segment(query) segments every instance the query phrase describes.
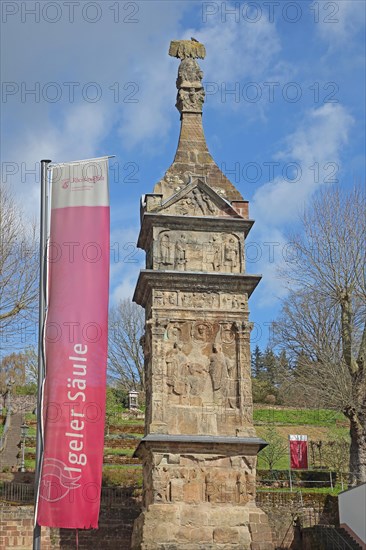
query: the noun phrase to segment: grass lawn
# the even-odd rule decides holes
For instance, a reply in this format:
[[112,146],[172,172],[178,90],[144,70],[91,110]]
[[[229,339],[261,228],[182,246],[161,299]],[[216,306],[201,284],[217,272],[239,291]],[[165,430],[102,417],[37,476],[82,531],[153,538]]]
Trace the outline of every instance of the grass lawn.
[[134,485],[142,488],[142,466],[140,465],[133,466],[129,465],[103,465],[103,480],[102,482],[103,486],[129,486]]
[[[326,441],[333,440],[339,437],[344,437],[346,440],[349,436],[349,432],[348,428],[342,427],[337,428],[333,427],[301,425],[290,425],[285,426],[283,425],[277,425],[273,426],[277,434],[282,438],[284,446],[287,449],[283,456],[276,462],[275,469],[286,470],[289,466],[289,457],[287,452],[288,444],[288,436],[291,434],[307,435],[309,441]],[[266,440],[266,430],[268,429],[268,425],[255,426],[258,437],[259,436]],[[265,469],[269,466],[263,461],[261,451],[258,455],[258,469]],[[309,450],[309,460],[310,458],[310,448]]]
[[[346,419],[341,413],[324,409],[296,409],[261,407],[257,405],[254,409],[254,422],[258,436],[265,438],[266,429],[271,425],[282,439],[286,449],[283,456],[275,463],[275,469],[282,470],[288,470],[289,464],[287,449],[289,434],[298,434],[307,435],[309,440],[316,441],[326,441],[337,439],[337,437],[348,437],[349,430],[345,425]],[[111,436],[105,439],[104,455],[132,457],[134,451],[139,439],[143,437],[141,428],[144,424],[144,420],[124,419],[118,415],[111,423]],[[120,486],[136,485],[140,487],[142,483],[142,467],[137,465],[104,464],[103,469],[103,485]],[[304,493],[323,493],[338,494],[342,489],[341,484],[337,484],[333,491],[328,487],[319,487],[306,484],[302,486],[294,485],[294,491],[300,490]],[[131,441],[131,448],[109,447],[111,438],[114,446],[120,434],[124,437],[133,436],[137,437],[135,446]],[[35,415],[27,414],[26,421],[30,427],[28,434],[34,437],[36,433],[35,420]],[[257,468],[264,471],[268,466],[259,452]],[[27,442],[27,450],[35,451],[35,439]],[[34,469],[34,460],[26,458],[26,469]],[[274,491],[288,491],[288,488],[275,488]],[[258,490],[272,490],[263,487]]]
[[326,409],[288,409],[266,408],[254,408],[253,415],[254,423],[260,422],[263,423],[274,423],[304,425],[325,426],[332,426],[336,425],[336,421],[341,422],[347,422],[347,420],[343,414],[339,412]]
[[[287,470],[289,467],[289,457],[286,455],[278,460],[275,465],[275,468],[279,470]],[[263,459],[260,452],[259,452],[258,456],[257,469],[262,470],[264,470],[268,468],[267,464]]]
[[[113,427],[124,426],[134,426],[143,427],[144,425],[144,419],[140,419],[132,418],[130,419],[126,418],[122,418],[122,417],[117,415],[116,417],[113,417],[109,419],[109,424],[113,429]],[[107,421],[106,424],[107,426]]]
[[114,448],[104,447],[104,455],[124,456],[131,457],[132,457],[133,454],[135,450],[135,446],[134,448],[122,449]]
[[[333,490],[329,487],[320,487],[316,488],[304,487],[299,488],[298,486],[294,487],[292,493],[313,494],[329,494],[333,496],[337,496],[341,492],[347,489],[347,485],[336,484],[333,488]],[[291,490],[287,487],[281,488],[262,487],[257,489],[257,493],[264,492],[272,492],[276,493],[280,492],[287,493]]]

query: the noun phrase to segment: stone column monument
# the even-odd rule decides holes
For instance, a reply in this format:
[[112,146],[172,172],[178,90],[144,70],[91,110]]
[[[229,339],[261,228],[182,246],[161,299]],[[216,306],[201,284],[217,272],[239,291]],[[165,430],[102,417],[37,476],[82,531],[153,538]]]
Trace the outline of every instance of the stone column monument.
[[133,550],[272,550],[271,534],[266,515],[255,504],[255,481],[257,453],[266,443],[256,436],[253,425],[250,368],[250,324],[248,320],[248,299],[261,277],[245,274],[244,253],[245,239],[253,224],[248,215],[248,203],[219,169],[207,149],[202,124],[202,106],[204,101],[203,74],[196,60],[205,56],[205,47],[194,39],[171,42],[169,54],[181,59],[177,81],[178,94],[176,106],[181,115],[181,131],[175,159],[163,178],[155,185],[154,192],[143,196],[141,206],[141,227],[138,246],[146,251],[146,269],[141,271],[133,299],[146,310],[146,331],[144,340],[146,392],[146,414],[145,435],[135,453],[143,459],[144,485],[143,512],[135,522],[132,543]]

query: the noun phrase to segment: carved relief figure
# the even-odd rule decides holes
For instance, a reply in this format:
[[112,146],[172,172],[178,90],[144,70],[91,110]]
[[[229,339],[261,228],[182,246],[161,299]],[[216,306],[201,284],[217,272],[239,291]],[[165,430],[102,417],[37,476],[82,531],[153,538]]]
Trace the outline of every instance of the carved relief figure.
[[211,203],[209,198],[207,194],[202,192],[198,188],[194,188],[192,192],[193,195],[196,203],[200,210],[202,214],[214,213],[215,212],[215,208],[213,204]]
[[225,241],[220,234],[200,231],[189,231],[186,233],[182,233],[175,230],[161,232],[158,241],[157,249],[154,255],[153,269],[175,269],[181,271],[212,271],[216,272],[239,273],[241,265],[240,242],[235,234],[226,235]]
[[194,188],[192,192],[196,203],[198,206],[202,214],[206,213],[205,212],[205,203],[203,200],[200,190],[198,188]]
[[183,307],[207,308],[219,308],[219,294],[210,292],[206,293],[207,292],[199,293],[190,293],[186,292],[181,294],[181,303]]
[[158,307],[169,305],[167,306],[176,306],[177,304],[177,293],[175,292],[169,292],[155,291],[155,294],[154,305]]
[[191,456],[192,461],[183,460],[184,464],[173,455],[165,455],[162,459],[155,462],[151,472],[153,480],[155,502],[167,502],[171,501],[182,502],[192,502],[229,503],[244,504],[253,498],[253,487],[254,475],[238,467],[234,468],[227,467],[223,464],[217,467],[214,466],[218,461],[210,459],[203,460],[199,457]]
[[176,305],[177,303],[177,296],[175,292],[170,292],[168,296],[168,301],[169,305]]
[[213,332],[212,327],[209,323],[208,323],[199,322],[194,325],[193,330],[193,339],[197,342],[206,343],[211,341]]
[[223,343],[230,344],[234,342],[235,338],[235,332],[234,332],[232,327],[232,323],[224,323],[221,328],[221,340]]
[[163,468],[158,466],[153,468],[152,472],[154,492],[154,502],[170,502],[169,487],[169,480],[171,475],[168,469],[163,467]]
[[227,309],[231,308],[231,297],[230,295],[222,294],[221,297],[221,306],[223,309]]
[[220,271],[221,263],[221,246],[218,237],[214,235],[211,240],[210,243],[211,249],[210,253],[212,256],[212,267],[213,271]]
[[190,395],[195,396],[202,396],[203,392],[204,392],[207,375],[208,371],[202,363],[195,362],[188,366],[188,379]]
[[227,361],[228,372],[228,377],[226,386],[224,394],[224,400],[225,406],[234,409],[238,406],[238,392],[237,385],[236,366],[235,362],[229,359]]
[[209,212],[209,213],[213,214],[216,212],[216,208],[215,207],[211,202],[209,197],[206,193],[202,193],[202,198],[205,203],[206,203],[207,209]]
[[156,292],[155,297],[155,305],[158,306],[163,306],[164,304],[164,294],[161,292]]
[[174,324],[168,328],[168,336],[169,340],[172,340],[173,344],[180,342],[182,340],[181,335],[181,331],[180,327]]
[[177,395],[185,395],[187,392],[187,384],[185,376],[186,357],[182,350],[183,348],[183,343],[175,342],[173,348],[171,351],[167,353],[166,357],[167,375],[167,383],[169,390]]
[[225,355],[222,351],[222,348],[220,344],[213,344],[213,351],[210,358],[209,372],[212,382],[214,401],[216,403],[222,403],[222,397],[223,393],[222,389],[227,381],[228,376],[228,372],[226,360]]
[[184,293],[182,296],[182,305],[185,307],[191,307],[192,305],[192,299],[193,297],[191,293]]
[[192,202],[190,198],[184,198],[176,205],[176,209],[175,209],[177,213],[183,215],[187,215],[191,212],[192,208]]
[[245,309],[245,301],[244,297],[240,295],[222,294],[221,297],[221,307],[224,309]]
[[238,245],[234,237],[229,237],[225,244],[224,249],[224,260],[225,266],[228,272],[234,272],[236,267],[239,265],[238,260]]
[[190,89],[180,88],[178,92],[176,106],[179,112],[202,112],[202,106],[204,102],[205,92],[203,88],[196,89],[193,87],[188,88]]
[[185,87],[195,85],[200,85],[203,77],[203,72],[196,61],[192,58],[188,58],[181,61],[178,71],[177,87]]
[[185,270],[186,266],[186,239],[184,235],[183,234],[176,240],[175,247],[175,269],[181,270]]
[[[217,213],[218,209],[207,194],[199,188],[195,186],[188,195],[184,196],[172,204],[166,207],[166,211],[167,213],[183,215],[213,215]],[[178,190],[181,188],[177,188],[174,190]]]
[[169,266],[173,265],[172,254],[172,247],[170,241],[169,235],[167,233],[163,233],[163,234],[160,239],[160,264],[163,266]]
[[235,372],[235,362],[226,356],[222,350],[221,344],[215,343],[210,358],[209,373],[211,378],[213,393],[213,399],[214,403],[225,407],[236,408],[237,404],[237,394]]
[[213,293],[211,294],[212,298],[212,307],[215,308],[219,308],[220,302],[220,297],[218,293]]

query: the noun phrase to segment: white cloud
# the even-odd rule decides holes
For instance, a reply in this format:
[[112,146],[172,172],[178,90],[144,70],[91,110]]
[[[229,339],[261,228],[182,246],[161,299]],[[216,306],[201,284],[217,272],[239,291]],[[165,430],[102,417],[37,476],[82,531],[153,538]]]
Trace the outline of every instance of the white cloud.
[[137,269],[135,273],[127,275],[128,274],[124,274],[123,279],[121,279],[121,283],[115,287],[111,295],[111,305],[117,303],[121,300],[126,299],[132,299],[135,289],[139,270]]
[[[274,23],[269,22],[265,10],[259,19],[254,24],[242,18],[237,22],[234,16],[228,16],[222,20],[222,9],[228,11],[237,9],[239,3],[223,3],[222,8],[213,16],[207,17],[207,21],[198,28],[186,30],[184,37],[188,38],[193,35],[206,46],[206,59],[200,63],[204,72],[204,82],[207,88],[207,95],[206,100],[207,106],[213,106],[221,109],[224,102],[225,108],[233,109],[241,116],[259,117],[263,119],[265,110],[268,105],[262,101],[251,103],[251,99],[265,89],[264,82],[286,82],[294,72],[294,68],[288,63],[280,59],[280,54],[282,49],[280,36]],[[235,90],[237,95],[229,94],[229,90]],[[255,83],[252,87],[246,87],[250,83]]]
[[[254,217],[267,225],[276,226],[289,222],[295,219],[299,211],[320,184],[339,178],[340,160],[340,155],[343,146],[347,143],[350,129],[353,123],[353,119],[345,107],[339,104],[326,104],[320,108],[310,110],[298,128],[286,139],[285,148],[274,156],[275,161],[280,160],[289,168],[286,178],[280,177],[261,186],[255,194],[251,206]],[[295,163],[292,175],[291,163]],[[298,181],[289,181],[293,178]]]
[[[19,91],[7,97],[3,124],[8,132],[2,153],[4,161],[23,162],[28,169],[42,158],[51,158],[55,162],[98,156],[106,139],[119,137],[121,147],[128,149],[137,145],[160,144],[169,129],[172,117],[169,111],[174,103],[174,84],[177,67],[173,60],[167,62],[167,52],[172,34],[180,35],[179,22],[186,8],[186,2],[170,5],[157,2],[142,2],[138,4],[137,23],[129,23],[125,21],[131,10],[120,9],[120,22],[113,23],[114,11],[105,3],[100,4],[103,17],[94,24],[88,23],[80,17],[85,2],[75,7],[75,22],[71,24],[66,16],[67,8],[63,6],[61,20],[53,24],[46,22],[43,16],[38,24],[30,15],[26,24],[22,23],[20,11],[17,17],[9,17],[3,28],[9,54],[2,61],[3,81],[13,83]],[[39,182],[28,176],[23,191],[18,178],[12,179],[22,197],[34,195],[37,199]],[[96,102],[90,101],[95,90],[91,87],[88,94],[84,86],[94,81],[102,94]],[[57,102],[49,101],[57,87],[61,95]],[[39,90],[35,95],[22,93],[33,88]],[[67,81],[76,83],[71,94]],[[44,63],[45,50],[50,63]],[[47,87],[52,81],[56,87]],[[137,98],[137,103],[129,102]]]
[[[145,71],[136,80],[135,86],[139,86],[135,96],[137,103],[129,105],[129,108],[122,111],[119,132],[125,149],[129,150],[144,142],[155,139],[160,144],[160,140],[166,136],[172,121],[171,113],[174,102],[174,97],[175,89],[174,84],[176,76],[178,63],[169,63],[164,55],[158,55],[156,59],[145,67]],[[134,88],[130,86],[130,94]]]
[[[126,227],[122,228],[120,223],[119,225],[113,224],[110,238],[111,246],[110,280],[111,292],[111,302],[112,304],[124,298],[131,298],[134,292],[140,269],[144,268],[145,257],[145,253],[136,246],[139,231],[138,227]],[[115,217],[119,216],[115,212]]]
[[335,49],[348,47],[350,43],[358,32],[365,26],[365,11],[366,5],[364,1],[356,0],[340,0],[331,2],[318,2],[314,4],[314,16],[317,23],[317,28],[320,35],[329,45],[331,51]]
[[[286,147],[273,157],[289,163],[296,162],[301,169],[301,176],[299,182],[291,182],[281,177],[276,178],[260,187],[251,202],[251,215],[257,221],[250,235],[258,245],[261,255],[255,266],[255,270],[263,274],[263,281],[259,288],[257,296],[259,306],[275,305],[277,299],[286,293],[284,284],[278,278],[278,268],[286,259],[286,240],[283,227],[290,222],[294,222],[315,191],[324,184],[324,180],[336,169],[335,176],[339,178],[338,171],[342,149],[347,142],[350,129],[354,121],[345,108],[338,104],[327,104],[317,109],[310,110],[300,125],[286,140]],[[253,264],[248,266],[253,272]],[[315,170],[319,166],[319,175]]]
[[286,289],[284,284],[278,279],[278,268],[287,258],[287,243],[282,231],[279,229],[265,225],[261,219],[257,219],[257,223],[251,233],[246,243],[246,262],[248,272],[262,275],[262,279],[258,287],[255,292],[256,302],[259,307],[271,307],[276,305],[279,299],[286,295]]
[[[233,81],[244,78],[249,80],[261,78],[272,64],[275,57],[281,50],[280,39],[274,24],[269,22],[267,18],[263,16],[254,24],[244,20],[237,23],[234,17],[229,17],[223,22],[219,13],[217,16],[208,18],[206,23],[198,29],[188,29],[185,33],[185,37],[189,38],[192,34],[205,44],[207,52],[206,60],[202,64],[206,73],[214,76],[216,82]],[[227,4],[225,8],[229,9],[234,4]]]

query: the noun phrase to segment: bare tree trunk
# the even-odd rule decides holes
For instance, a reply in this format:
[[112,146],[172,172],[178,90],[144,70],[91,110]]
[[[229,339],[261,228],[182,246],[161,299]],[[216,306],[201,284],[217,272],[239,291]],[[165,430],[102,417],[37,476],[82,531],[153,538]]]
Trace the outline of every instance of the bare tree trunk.
[[352,308],[348,293],[344,293],[341,300],[342,314],[341,324],[342,328],[343,356],[349,370],[352,380],[352,397],[353,405],[346,408],[345,413],[350,421],[350,460],[349,464],[350,476],[349,482],[351,486],[366,482],[366,378],[365,374],[366,338],[366,322],[364,325],[357,361],[352,354]]
[[366,282],[364,271],[366,260],[366,249],[364,239],[366,230],[365,197],[363,189],[356,187],[349,193],[341,192],[340,188],[330,186],[316,196],[301,218],[303,235],[292,235],[291,242],[298,254],[298,261],[286,264],[281,275],[289,281],[290,295],[284,300],[281,314],[274,331],[282,348],[288,350],[297,361],[296,376],[310,396],[319,396],[324,406],[341,409],[350,421],[351,448],[350,453],[350,470],[352,474],[351,485],[366,481],[366,326],[365,322]]
[[366,415],[361,414],[354,411],[350,411],[346,414],[350,421],[350,436],[351,440],[350,451],[350,459],[349,464],[350,476],[349,483],[351,486],[355,486],[366,481]]
[[344,411],[350,422],[350,436],[351,440],[350,453],[350,484],[354,486],[360,483],[366,482],[366,371],[365,367],[366,355],[366,322],[365,322],[357,359],[352,370],[352,390],[354,407],[350,407]]

